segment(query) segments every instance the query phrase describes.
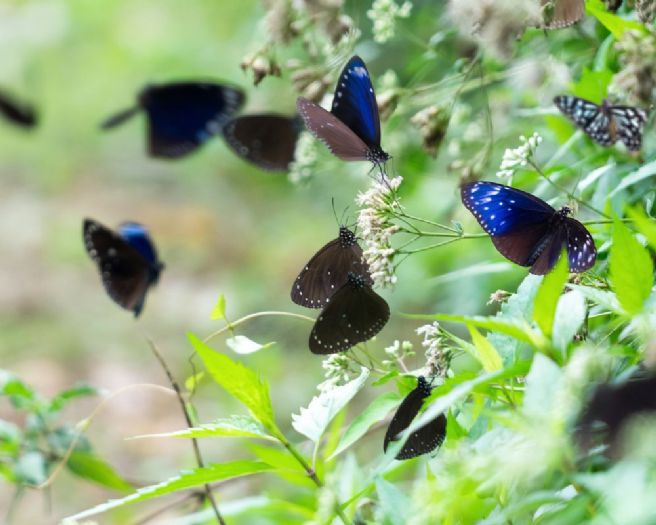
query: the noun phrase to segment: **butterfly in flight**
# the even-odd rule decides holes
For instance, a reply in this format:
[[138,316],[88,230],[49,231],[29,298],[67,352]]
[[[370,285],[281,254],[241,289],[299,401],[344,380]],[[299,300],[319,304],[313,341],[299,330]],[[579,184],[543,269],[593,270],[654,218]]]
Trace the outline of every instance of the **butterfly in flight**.
[[134,312],[135,317],[139,316],[143,308],[146,294],[149,288],[156,283],[164,266],[158,259],[155,248],[145,227],[138,223],[127,222],[120,225],[116,233],[94,220],[85,218],[83,226],[83,236],[86,249],[91,258],[96,262],[105,288],[109,296],[123,308]]
[[371,287],[373,283],[370,276],[367,263],[363,259],[363,253],[353,232],[343,225],[339,230],[339,236],[325,245],[309,260],[297,277],[292,287],[291,298],[294,303],[309,308],[322,308],[326,306],[332,297],[348,280],[349,273],[360,275],[367,286]]
[[[430,395],[432,388],[423,376],[418,376],[417,385],[403,400],[392,419],[385,435],[383,448],[386,453],[390,442],[396,441],[401,433],[408,428],[419,412],[423,404],[424,399]],[[431,452],[443,443],[446,435],[447,417],[442,413],[422,427],[410,434],[401,449],[396,455],[396,459],[401,460],[408,459]]]
[[245,98],[243,92],[237,88],[214,83],[192,82],[181,82],[148,86],[137,96],[137,106],[118,113],[101,123],[101,129],[109,129],[121,124],[142,110],[146,113],[148,129],[148,151],[151,156],[170,159],[183,157],[195,150],[213,136],[221,133],[223,126],[241,107]]
[[386,301],[372,290],[367,277],[349,272],[346,282],[333,295],[326,306],[320,313],[312,329],[309,340],[309,349],[316,354],[330,354],[345,351],[359,343],[369,340],[377,334],[386,324],[390,315],[389,307]]
[[563,247],[566,248],[570,272],[578,273],[586,271],[594,265],[596,258],[596,249],[591,235],[580,222],[568,216],[571,210],[566,207],[556,210],[544,201],[526,192],[494,182],[478,181],[461,185],[461,196],[463,204],[474,216],[486,232],[499,252],[514,263],[531,268],[529,272],[539,275],[547,274],[555,265],[561,254]]
[[18,101],[5,92],[0,91],[0,113],[5,119],[14,124],[26,128],[32,128],[36,126],[37,122],[37,118],[36,111],[30,106],[22,102]]
[[391,157],[381,148],[380,122],[376,98],[367,68],[360,57],[354,56],[346,64],[339,77],[330,112],[302,97],[297,99],[297,108],[307,128],[330,149],[333,154],[346,161],[369,161],[379,168]]
[[542,27],[546,29],[559,29],[571,26],[583,18],[585,11],[585,0],[541,0],[541,5],[543,9],[543,15],[544,19]]
[[640,151],[642,141],[642,128],[648,117],[647,112],[640,108],[628,106],[612,106],[606,99],[599,105],[579,97],[563,95],[554,98],[554,103],[562,113],[570,119],[576,126],[580,128],[593,140],[603,146],[610,146],[619,140],[631,151]]
[[223,135],[230,148],[240,157],[265,170],[278,171],[287,171],[294,158],[297,139],[303,128],[302,122],[297,116],[291,117],[275,114],[256,114],[237,117],[227,122],[223,128]]

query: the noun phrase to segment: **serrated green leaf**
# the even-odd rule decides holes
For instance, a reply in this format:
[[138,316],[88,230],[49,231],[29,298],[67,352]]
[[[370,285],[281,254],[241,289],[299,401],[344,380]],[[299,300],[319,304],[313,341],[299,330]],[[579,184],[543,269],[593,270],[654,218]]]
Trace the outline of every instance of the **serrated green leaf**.
[[365,434],[372,425],[380,421],[395,407],[400,403],[402,397],[398,394],[393,392],[388,392],[374,399],[351,423],[343,435],[337,447],[328,459],[332,459],[348,448]]
[[602,100],[613,77],[613,73],[609,69],[594,70],[584,67],[579,80],[572,87],[572,93],[576,96],[590,100],[601,105]]
[[555,346],[561,350],[565,350],[584,323],[587,311],[585,299],[583,295],[577,290],[572,290],[560,297],[555,314],[553,326],[553,341]]
[[627,30],[636,30],[642,33],[646,32],[644,25],[638,22],[630,20],[626,20],[614,14],[608,12],[601,0],[587,0],[586,5],[586,12],[596,18],[618,41]]
[[612,244],[610,252],[610,279],[618,300],[625,311],[631,315],[639,313],[642,309],[644,303],[650,294],[654,282],[653,273],[653,263],[648,252],[635,238],[631,231],[617,219],[613,228]]
[[637,209],[629,209],[628,212],[629,217],[633,220],[636,228],[646,239],[652,250],[656,250],[656,220],[648,217],[645,214],[641,209],[635,208]]
[[220,481],[263,472],[270,471],[274,468],[265,463],[256,461],[235,461],[222,464],[212,464],[205,467],[181,472],[180,474],[160,483],[142,488],[127,497],[111,500],[87,510],[66,518],[70,520],[79,520],[123,506],[152,499],[164,495]]
[[90,452],[74,451],[70,456],[66,464],[69,470],[78,476],[109,488],[121,491],[130,491],[135,489],[117,473],[112,466],[96,455]]
[[254,419],[248,416],[243,416],[235,415],[230,417],[221,419],[209,424],[205,424],[194,427],[172,432],[152,434],[147,434],[135,436],[129,439],[166,438],[203,438],[226,437],[245,437],[272,440],[277,440],[273,436],[269,435],[263,427]]
[[494,372],[502,368],[502,360],[494,346],[471,324],[467,324],[467,328],[471,334],[474,352],[474,356],[479,361],[486,372]]
[[237,335],[226,340],[226,345],[237,354],[250,354],[260,350],[269,348],[273,346],[276,342],[270,342],[263,345],[256,342],[243,335]]
[[335,416],[357,393],[364,385],[369,375],[369,369],[361,367],[360,375],[356,378],[343,385],[335,387],[322,393],[311,400],[307,408],[301,407],[300,414],[292,414],[292,425],[294,429],[314,442],[317,443],[330,422]]
[[211,320],[222,320],[226,319],[225,314],[226,303],[224,294],[220,294],[214,307],[211,313]]
[[551,272],[544,277],[536,296],[533,312],[534,320],[547,337],[551,336],[557,304],[568,278],[568,258],[566,253],[561,253],[558,262]]
[[258,374],[241,364],[214,350],[192,334],[187,335],[193,347],[201,358],[207,370],[217,384],[224,388],[229,394],[247,407],[251,413],[275,438],[283,435],[276,424],[272,404],[270,399],[268,385],[265,381],[261,381]]

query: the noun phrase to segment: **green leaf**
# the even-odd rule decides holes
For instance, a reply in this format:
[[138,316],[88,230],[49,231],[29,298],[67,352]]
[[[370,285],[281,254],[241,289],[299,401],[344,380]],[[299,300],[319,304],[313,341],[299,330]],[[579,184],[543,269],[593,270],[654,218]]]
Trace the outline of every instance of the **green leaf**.
[[225,320],[225,311],[226,303],[224,294],[220,294],[214,307],[211,313],[211,320]]
[[555,346],[561,350],[565,350],[583,324],[585,320],[587,310],[584,296],[576,290],[572,290],[560,297],[555,314],[553,326],[553,341]]
[[64,408],[68,403],[70,401],[80,397],[94,396],[99,394],[98,389],[89,385],[80,384],[59,393],[50,401],[49,410],[52,412],[57,412]]
[[248,354],[256,352],[260,350],[269,348],[273,346],[276,342],[270,342],[263,345],[256,342],[243,335],[238,335],[227,339],[226,344],[230,349],[239,354]]
[[129,504],[145,501],[164,495],[216,482],[252,474],[271,471],[272,467],[266,463],[255,461],[235,461],[230,463],[218,464],[212,464],[205,467],[181,472],[180,474],[160,483],[142,488],[127,497],[110,500],[104,503],[66,518],[72,520],[79,520]]
[[561,253],[558,262],[551,272],[544,277],[535,299],[533,314],[535,321],[547,338],[551,336],[557,304],[568,278],[568,258],[566,253]]
[[563,373],[557,364],[543,354],[536,354],[533,361],[531,368],[526,378],[526,385],[523,408],[527,414],[543,416],[549,414],[557,398],[556,393],[561,387],[563,377]]
[[307,408],[301,407],[300,414],[292,414],[292,425],[294,429],[314,442],[317,443],[330,422],[341,409],[353,398],[364,385],[369,375],[369,370],[361,366],[361,372],[359,376],[345,384],[323,392],[313,398],[310,402]]
[[572,93],[576,96],[590,100],[596,103],[600,104],[607,91],[608,86],[613,77],[613,73],[609,69],[593,70],[584,67],[579,81],[572,86]]
[[403,493],[393,484],[379,476],[376,480],[376,489],[381,508],[386,518],[384,524],[397,525],[403,525],[407,523],[409,517],[408,513],[411,507],[409,498]]
[[23,454],[14,467],[13,473],[17,481],[22,484],[35,486],[44,482],[47,478],[46,463],[45,457],[41,453],[34,451]]
[[109,464],[99,457],[90,452],[74,451],[70,456],[66,465],[71,471],[80,477],[92,481],[109,488],[121,491],[130,491],[134,489],[131,485],[120,476]]
[[198,372],[187,377],[184,384],[187,391],[191,392],[195,391],[200,383],[206,375],[205,371],[201,371]]
[[214,350],[192,334],[188,334],[189,340],[215,382],[225,389],[229,394],[247,407],[251,413],[270,433],[276,437],[283,436],[276,424],[272,405],[269,394],[268,385],[265,381],[261,381],[257,373],[224,355]]
[[569,289],[578,291],[587,299],[594,303],[602,306],[614,313],[621,314],[622,310],[621,306],[615,294],[610,291],[600,290],[593,287],[581,285],[568,284]]
[[653,250],[656,250],[656,220],[647,217],[642,209],[636,208],[634,209],[629,209],[628,212],[629,217],[633,219],[635,227],[646,239],[648,243]]
[[365,434],[368,429],[374,424],[382,420],[392,409],[398,405],[401,399],[400,395],[394,392],[388,392],[378,397],[371,402],[369,406],[362,411],[357,417],[355,417],[343,435],[336,449],[328,459],[332,459],[348,448]]
[[275,468],[275,474],[281,478],[295,485],[311,489],[316,489],[314,482],[309,478],[307,473],[299,463],[297,459],[286,450],[282,450],[278,447],[265,446],[252,442],[248,442],[247,447],[254,455],[267,464]]
[[627,30],[636,30],[642,33],[645,33],[645,27],[641,23],[634,21],[624,19],[614,14],[608,12],[601,0],[588,0],[586,3],[586,9],[587,13],[595,17],[618,41]]
[[635,238],[631,231],[617,219],[614,224],[612,242],[610,253],[610,279],[618,300],[625,311],[630,315],[638,313],[642,310],[644,302],[650,294],[653,283],[653,263],[648,252]]
[[656,161],[652,161],[643,165],[632,173],[623,177],[618,185],[613,188],[607,198],[610,199],[622,191],[640,182],[656,175]]
[[272,440],[277,440],[267,433],[265,429],[254,419],[248,416],[233,415],[227,418],[219,419],[213,423],[200,425],[196,427],[189,428],[182,430],[164,433],[148,434],[135,436],[129,439],[164,438],[203,438],[226,437],[245,437]]
[[482,336],[480,332],[471,324],[467,324],[467,328],[471,334],[474,352],[474,356],[479,361],[486,372],[493,372],[502,369],[502,360],[492,343]]

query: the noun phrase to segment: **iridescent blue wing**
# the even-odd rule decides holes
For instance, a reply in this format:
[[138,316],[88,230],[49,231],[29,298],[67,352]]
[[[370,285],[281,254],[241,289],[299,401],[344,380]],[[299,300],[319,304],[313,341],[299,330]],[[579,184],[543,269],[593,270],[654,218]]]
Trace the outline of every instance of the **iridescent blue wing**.
[[622,141],[630,151],[638,151],[641,149],[643,126],[648,117],[648,113],[644,110],[640,108],[628,106],[610,106],[609,111],[613,120],[618,139]]
[[141,224],[133,222],[125,222],[120,225],[118,230],[121,237],[131,246],[138,251],[147,262],[153,267],[160,265],[154,245],[146,228]]
[[554,98],[554,103],[562,113],[570,119],[576,126],[580,128],[592,139],[599,144],[603,146],[610,146],[616,141],[616,137],[611,127],[611,120],[602,107],[590,101],[578,97],[570,96],[558,96]]

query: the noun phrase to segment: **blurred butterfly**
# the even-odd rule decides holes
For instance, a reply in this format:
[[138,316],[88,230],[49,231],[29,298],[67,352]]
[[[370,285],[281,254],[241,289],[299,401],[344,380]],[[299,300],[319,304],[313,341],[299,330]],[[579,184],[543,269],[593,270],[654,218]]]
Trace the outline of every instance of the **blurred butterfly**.
[[33,128],[37,123],[37,116],[34,108],[24,103],[18,101],[3,91],[0,91],[0,112],[6,119],[14,124],[27,128]]
[[623,2],[623,0],[605,0],[605,4],[607,9],[611,12],[615,12],[619,9]]
[[265,170],[280,171],[287,171],[294,158],[296,143],[299,135],[302,130],[302,122],[297,116],[291,117],[274,114],[257,114],[237,117],[226,123],[223,128],[223,134],[227,143],[238,156]]
[[373,283],[369,274],[368,266],[364,260],[362,250],[358,244],[354,233],[343,225],[339,230],[339,236],[325,245],[311,258],[297,277],[291,290],[291,298],[294,303],[310,308],[322,308],[327,305],[331,298],[348,280],[349,273],[360,275],[367,286],[371,287]]
[[160,273],[164,266],[158,259],[155,248],[145,227],[137,223],[127,222],[120,225],[117,233],[91,219],[84,219],[83,234],[86,250],[98,266],[104,286],[108,294],[114,301],[125,309],[133,311],[136,318],[141,313],[149,287],[157,283]]
[[558,29],[570,26],[581,20],[585,12],[585,0],[541,0],[541,4],[543,8],[543,14],[544,18],[543,27],[547,29]]
[[318,317],[310,334],[309,343],[310,350],[316,354],[330,354],[345,351],[357,344],[368,340],[375,336],[386,324],[390,315],[389,307],[386,301],[372,290],[367,277],[349,272],[346,283],[336,291]]
[[611,106],[606,99],[599,105],[579,97],[569,96],[556,96],[554,100],[555,106],[596,142],[603,146],[610,146],[620,139],[630,151],[640,151],[642,138],[642,128],[648,117],[647,112],[640,108],[628,106]]
[[[384,451],[386,452],[390,442],[396,441],[401,433],[408,428],[421,409],[424,399],[430,395],[432,389],[424,377],[420,376],[417,379],[417,387],[406,396],[397,410],[386,432],[384,440]],[[443,443],[446,435],[447,420],[445,414],[440,414],[434,419],[410,435],[396,456],[398,460],[408,459],[431,452]]]
[[354,56],[349,61],[340,74],[330,112],[302,97],[297,99],[297,108],[308,129],[331,150],[334,155],[346,161],[358,161],[367,160],[380,167],[391,157],[380,147],[381,138],[379,114],[375,95],[367,68],[360,57]]
[[566,248],[570,271],[579,273],[587,270],[594,265],[596,258],[596,249],[591,235],[581,223],[567,215],[572,211],[566,206],[557,211],[544,201],[526,192],[494,182],[480,181],[461,185],[461,198],[466,208],[472,213],[483,228],[490,236],[492,241],[499,252],[513,262],[522,266],[531,267],[530,272],[539,275],[547,274],[555,265],[564,246]]
[[121,124],[142,110],[146,112],[148,124],[148,151],[151,156],[163,158],[177,158],[185,156],[195,150],[212,136],[220,133],[224,125],[234,113],[238,112],[244,101],[244,93],[237,88],[211,83],[182,82],[148,86],[138,95],[137,106],[123,111],[109,118],[101,124],[101,129],[109,129]]

